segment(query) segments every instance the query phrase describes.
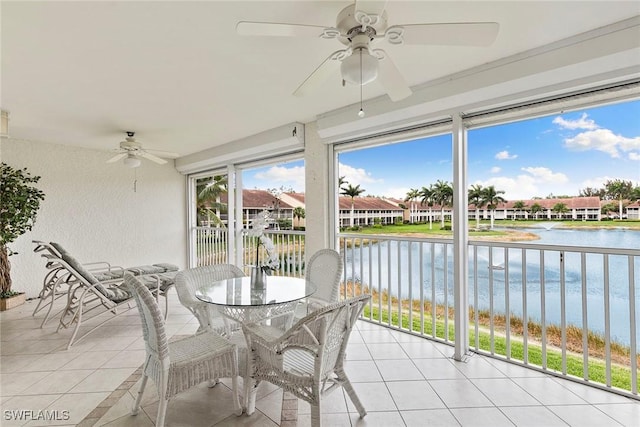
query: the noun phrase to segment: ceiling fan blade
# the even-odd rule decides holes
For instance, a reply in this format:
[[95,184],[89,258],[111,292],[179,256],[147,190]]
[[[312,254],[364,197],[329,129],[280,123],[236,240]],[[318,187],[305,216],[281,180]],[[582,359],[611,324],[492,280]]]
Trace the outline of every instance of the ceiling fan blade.
[[[447,23],[425,24],[414,24],[388,27],[386,34],[392,35],[399,30],[402,31],[402,36],[403,43],[408,44],[443,45],[450,46],[458,45],[475,46],[487,46],[492,44],[496,39],[499,29],[499,24],[495,22],[480,22],[474,23],[471,22],[467,23]],[[393,44],[400,44],[401,42],[394,43],[393,38],[389,38],[389,42]]]
[[398,101],[411,95],[412,92],[401,74],[387,53],[377,48],[376,53],[382,52],[383,56],[379,60],[378,76],[380,82],[392,101]]
[[264,22],[256,22],[242,21],[237,24],[236,28],[237,34],[248,36],[267,36],[290,37],[313,37],[318,38],[322,36],[327,27],[301,24],[274,23]]
[[333,74],[337,74],[340,66],[340,60],[345,56],[346,50],[340,50],[333,53],[321,64],[313,72],[293,93],[294,96],[304,96],[312,92],[321,84],[329,78]]
[[165,164],[168,162],[167,161],[161,158],[149,153],[145,151],[142,151],[136,154],[140,157],[141,157],[145,158],[159,164]]
[[385,0],[356,0],[355,5],[355,11],[360,11],[368,13],[368,14],[381,16],[385,9],[387,1]]
[[118,161],[122,159],[127,156],[127,153],[121,153],[116,155],[107,161],[106,163],[113,163]]
[[180,154],[173,152],[164,151],[160,150],[150,149],[145,148],[144,150],[147,152],[150,152],[159,156],[163,158],[170,158],[172,159],[180,157]]

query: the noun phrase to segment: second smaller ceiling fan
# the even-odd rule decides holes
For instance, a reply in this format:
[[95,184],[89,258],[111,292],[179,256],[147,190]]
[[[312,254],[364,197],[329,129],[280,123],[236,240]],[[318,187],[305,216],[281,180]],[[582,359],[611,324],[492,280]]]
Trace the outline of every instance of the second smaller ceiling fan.
[[[177,153],[155,150],[144,149],[140,143],[135,140],[135,132],[127,131],[125,140],[120,142],[119,149],[113,150],[119,154],[117,154],[106,162],[109,163],[113,163],[118,161],[124,159],[123,163],[127,166],[133,168],[139,167],[141,164],[141,158],[147,159],[159,164],[165,164],[168,162],[163,158],[175,158],[179,156]],[[150,151],[158,154],[156,155],[150,153]]]

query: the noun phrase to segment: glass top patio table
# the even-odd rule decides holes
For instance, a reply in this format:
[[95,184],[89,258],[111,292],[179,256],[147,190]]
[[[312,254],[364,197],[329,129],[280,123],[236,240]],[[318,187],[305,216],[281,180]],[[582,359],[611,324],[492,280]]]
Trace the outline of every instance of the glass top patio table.
[[263,287],[257,288],[251,285],[251,277],[232,278],[213,282],[198,289],[194,295],[201,301],[216,305],[221,313],[241,323],[257,321],[292,313],[299,301],[314,294],[317,289],[314,284],[301,278],[281,276],[267,276]]

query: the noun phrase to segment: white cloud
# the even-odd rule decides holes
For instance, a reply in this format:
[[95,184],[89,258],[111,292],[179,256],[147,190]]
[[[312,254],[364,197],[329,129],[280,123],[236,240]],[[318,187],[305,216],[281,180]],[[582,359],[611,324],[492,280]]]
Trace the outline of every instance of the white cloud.
[[485,187],[493,185],[498,191],[504,191],[503,197],[508,200],[528,199],[540,192],[533,176],[523,174],[514,178],[508,177],[493,177],[483,181],[478,181],[472,184],[479,184]]
[[608,153],[611,157],[616,158],[620,157],[620,150],[626,152],[640,149],[640,137],[630,138],[614,134],[610,129],[598,129],[581,133],[572,138],[567,138],[564,140],[566,148],[579,151],[596,150]]
[[548,182],[560,183],[564,183],[568,182],[568,177],[564,174],[559,172],[555,173],[549,169],[545,167],[527,167],[521,169],[526,172],[527,172],[533,176],[537,181]]
[[304,192],[305,188],[305,167],[297,166],[289,168],[281,166],[274,166],[263,172],[255,173],[255,178],[267,182],[272,182],[277,183],[285,187],[291,187],[298,192]]
[[507,150],[503,150],[505,151],[498,152],[495,156],[496,159],[501,160],[509,160],[514,159],[518,157],[518,155],[512,154],[510,154]]
[[411,189],[407,187],[394,187],[392,188],[386,188],[383,192],[379,194],[367,191],[367,193],[371,194],[375,194],[377,196],[382,196],[404,200],[406,198],[407,194]]
[[473,184],[479,184],[485,187],[493,185],[497,190],[506,192],[503,197],[508,200],[518,200],[529,199],[534,196],[543,196],[549,193],[548,188],[545,184],[554,183],[554,192],[559,190],[564,191],[561,185],[569,182],[568,178],[564,173],[556,172],[544,167],[526,167],[521,170],[527,173],[518,175],[514,177],[500,176],[492,177],[484,181],[478,181]]
[[340,163],[339,166],[339,176],[343,177],[348,183],[354,186],[360,185],[364,188],[364,184],[380,183],[384,180],[372,177],[371,174],[362,168],[356,168]]
[[575,120],[567,120],[559,116],[553,119],[553,123],[559,125],[561,128],[574,130],[577,129],[583,129],[592,130],[600,128],[592,119],[587,119],[588,115],[584,112],[579,119]]
[[640,152],[630,152],[629,155],[628,154],[630,160],[639,161],[640,161]]
[[588,187],[593,188],[603,188],[606,181],[617,179],[617,178],[606,176],[602,177],[599,177],[591,178],[582,182],[580,188],[583,189]]
[[501,172],[502,169],[499,167],[496,166],[491,168],[490,172],[494,174],[497,173]]

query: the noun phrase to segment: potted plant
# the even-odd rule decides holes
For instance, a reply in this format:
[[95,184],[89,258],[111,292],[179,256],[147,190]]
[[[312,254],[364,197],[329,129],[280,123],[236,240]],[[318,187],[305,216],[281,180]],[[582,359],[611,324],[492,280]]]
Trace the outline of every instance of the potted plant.
[[24,303],[25,294],[11,290],[12,282],[10,274],[10,263],[8,257],[15,254],[8,246],[20,236],[31,229],[35,222],[37,212],[44,197],[44,193],[32,185],[40,180],[40,176],[32,176],[28,173],[26,168],[20,169],[15,169],[5,163],[1,163],[0,192],[0,312]]

